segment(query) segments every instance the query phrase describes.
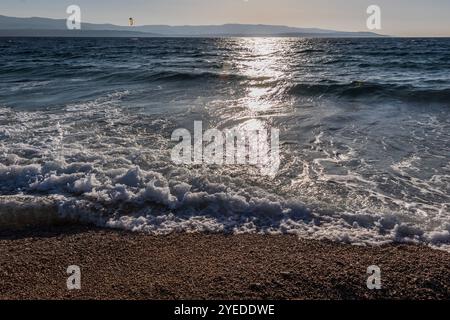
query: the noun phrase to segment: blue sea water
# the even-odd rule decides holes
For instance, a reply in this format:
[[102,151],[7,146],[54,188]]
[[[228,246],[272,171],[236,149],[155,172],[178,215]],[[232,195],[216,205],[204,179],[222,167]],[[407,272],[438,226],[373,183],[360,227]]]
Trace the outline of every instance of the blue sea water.
[[[56,203],[56,215],[93,222],[99,225],[160,234],[181,231],[291,233],[307,238],[328,239],[359,244],[377,244],[395,241],[425,243],[446,249],[450,243],[450,39],[408,39],[386,38],[362,39],[247,38],[87,39],[53,38],[1,38],[0,43],[0,192],[9,208],[17,206],[17,211],[0,212],[2,222],[8,216],[20,215],[25,202],[44,200]],[[253,126],[280,129],[281,165],[275,177],[263,176],[251,166],[179,166],[170,161],[171,135],[175,128],[189,128],[198,120],[204,121],[204,129]]]

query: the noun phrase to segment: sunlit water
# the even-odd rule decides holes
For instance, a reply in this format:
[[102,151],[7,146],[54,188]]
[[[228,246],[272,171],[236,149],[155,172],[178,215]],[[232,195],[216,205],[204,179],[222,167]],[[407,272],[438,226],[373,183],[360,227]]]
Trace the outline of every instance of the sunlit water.
[[[99,225],[161,234],[178,231],[293,233],[306,238],[329,239],[358,244],[377,244],[394,241],[426,243],[446,249],[450,242],[450,39],[328,39],[237,38],[228,39],[0,39],[0,192],[21,207],[23,200],[16,195],[52,197],[58,206],[58,215],[93,222]],[[176,128],[192,128],[195,120],[204,121],[204,129],[249,126],[281,129],[281,166],[275,177],[264,176],[253,166],[179,166],[170,161],[171,135]],[[21,214],[12,210],[1,215]]]

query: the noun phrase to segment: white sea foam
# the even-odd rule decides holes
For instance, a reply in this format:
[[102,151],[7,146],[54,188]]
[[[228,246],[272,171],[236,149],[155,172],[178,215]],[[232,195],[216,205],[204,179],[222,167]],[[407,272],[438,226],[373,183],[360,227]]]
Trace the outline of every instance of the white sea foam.
[[[6,228],[66,220],[91,223],[101,226],[158,234],[177,232],[211,232],[293,234],[306,238],[331,240],[361,245],[374,245],[392,242],[422,243],[445,249],[450,247],[450,223],[448,198],[445,192],[449,177],[443,172],[435,173],[427,180],[406,174],[418,158],[392,163],[392,178],[406,190],[421,191],[413,194],[398,194],[378,188],[384,184],[381,178],[375,179],[360,168],[374,170],[367,161],[355,161],[357,151],[334,140],[321,131],[307,148],[312,158],[302,157],[294,152],[283,155],[284,163],[277,178],[270,181],[256,174],[254,168],[187,166],[175,166],[170,160],[170,139],[172,119],[162,119],[126,112],[118,105],[125,92],[94,101],[70,106],[62,113],[40,112],[18,112],[3,108],[0,113],[0,205],[0,227]],[[425,194],[434,201],[420,198]]]

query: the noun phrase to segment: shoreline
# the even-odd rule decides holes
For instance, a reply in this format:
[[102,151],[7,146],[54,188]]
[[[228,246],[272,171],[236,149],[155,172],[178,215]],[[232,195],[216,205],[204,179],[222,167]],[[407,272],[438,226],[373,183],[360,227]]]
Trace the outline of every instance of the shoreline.
[[[423,246],[409,245],[386,245],[379,247],[360,247],[323,241],[299,239],[295,236],[283,235],[278,236],[250,234],[245,235],[195,234],[182,233],[163,236],[157,236],[84,226],[58,226],[56,227],[0,232],[0,299],[12,300],[21,299],[63,299],[190,300],[194,299],[237,300],[247,299],[288,300],[331,299],[335,300],[398,299],[450,299],[450,253]],[[69,265],[80,265],[82,290],[69,291],[66,286],[67,276],[66,271]],[[368,290],[367,285],[367,268],[375,264],[381,268],[382,290]]]

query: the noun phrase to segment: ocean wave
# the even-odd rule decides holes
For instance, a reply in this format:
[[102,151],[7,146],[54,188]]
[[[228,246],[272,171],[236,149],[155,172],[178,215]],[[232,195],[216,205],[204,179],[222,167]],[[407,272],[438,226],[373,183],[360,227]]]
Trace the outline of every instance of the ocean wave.
[[422,225],[409,222],[400,215],[391,215],[372,213],[337,214],[306,206],[300,202],[245,183],[242,179],[221,176],[216,182],[213,177],[191,171],[173,169],[168,175],[134,166],[106,170],[91,163],[46,162],[41,165],[0,165],[0,179],[3,188],[10,188],[12,195],[0,197],[0,228],[20,228],[45,224],[69,223],[88,223],[103,227],[116,228],[160,235],[176,232],[214,232],[237,233],[294,234],[304,238],[329,240],[362,245],[376,245],[393,242],[424,243],[443,248],[450,243],[450,224],[424,229]]
[[447,104],[450,100],[450,89],[426,89],[390,84],[373,83],[354,81],[350,83],[331,83],[327,84],[319,83],[301,83],[291,86],[286,90],[289,94],[305,96],[328,96],[340,98],[373,98],[396,99],[403,101],[422,103],[440,103]]
[[131,72],[125,71],[123,72],[116,72],[96,77],[95,81],[112,83],[117,82],[126,82],[127,84],[134,83],[139,84],[151,82],[188,82],[195,81],[195,83],[201,83],[205,81],[216,80],[238,81],[249,80],[257,80],[260,78],[251,78],[244,75],[237,74],[218,71],[219,72],[205,71],[189,71],[183,72],[179,71]]

